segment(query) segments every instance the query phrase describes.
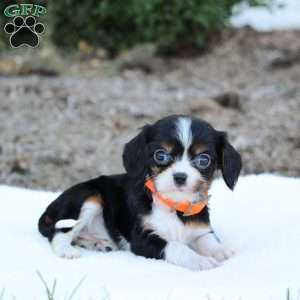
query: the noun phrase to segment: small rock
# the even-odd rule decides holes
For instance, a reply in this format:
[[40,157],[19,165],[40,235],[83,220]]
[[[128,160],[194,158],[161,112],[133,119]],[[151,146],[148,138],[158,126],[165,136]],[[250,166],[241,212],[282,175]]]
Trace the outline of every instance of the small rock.
[[272,69],[279,68],[287,68],[292,66],[292,59],[290,55],[284,54],[281,53],[281,54],[271,59],[268,66]]
[[129,127],[129,126],[126,121],[125,121],[114,119],[113,121],[112,119],[112,124],[115,129],[125,129]]
[[11,173],[16,173],[24,175],[25,174],[29,172],[29,169],[27,163],[23,160],[17,159],[11,162]]
[[293,144],[293,148],[296,149],[300,149],[300,137],[288,136],[287,138],[288,142],[292,143]]
[[53,155],[45,155],[40,157],[39,156],[38,162],[44,164],[51,164],[56,166],[69,165],[71,164],[71,158],[55,156]]
[[136,47],[122,54],[119,58],[119,63],[120,67],[119,67],[121,71],[132,70],[139,70],[147,74],[154,73],[158,73],[165,69],[165,63],[162,59],[155,56],[155,47],[151,45],[145,45],[143,46]]
[[241,111],[242,109],[240,100],[240,96],[238,93],[232,92],[225,92],[223,93],[218,95],[214,97],[213,96],[213,100],[219,104],[221,106],[225,108],[229,108]]
[[271,69],[279,69],[288,68],[295,64],[296,63],[300,62],[300,51],[298,52],[292,53],[288,51],[282,51],[280,52],[279,52],[271,58],[268,64],[268,67]]

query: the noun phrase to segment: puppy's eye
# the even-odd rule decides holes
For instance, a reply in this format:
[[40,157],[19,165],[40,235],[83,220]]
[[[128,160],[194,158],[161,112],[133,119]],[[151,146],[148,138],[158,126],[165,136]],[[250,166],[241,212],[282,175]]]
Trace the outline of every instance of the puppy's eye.
[[154,161],[159,165],[168,165],[173,159],[171,155],[166,151],[163,149],[159,149],[154,152]]
[[211,163],[211,160],[210,155],[205,153],[202,153],[200,154],[194,158],[193,162],[194,166],[200,169],[205,169],[209,167]]

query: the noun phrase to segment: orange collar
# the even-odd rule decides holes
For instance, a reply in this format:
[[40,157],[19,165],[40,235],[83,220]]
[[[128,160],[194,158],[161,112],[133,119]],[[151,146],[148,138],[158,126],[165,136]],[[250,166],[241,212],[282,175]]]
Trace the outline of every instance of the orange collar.
[[[169,208],[184,213],[184,216],[190,216],[199,213],[207,206],[208,202],[207,200],[202,201],[195,204],[192,204],[190,201],[186,200],[180,202],[176,202],[176,201],[170,198],[164,196],[157,192],[152,179],[148,179],[145,184],[145,186],[157,197],[154,199],[158,199],[158,200]],[[206,192],[204,196],[208,196],[208,192]]]

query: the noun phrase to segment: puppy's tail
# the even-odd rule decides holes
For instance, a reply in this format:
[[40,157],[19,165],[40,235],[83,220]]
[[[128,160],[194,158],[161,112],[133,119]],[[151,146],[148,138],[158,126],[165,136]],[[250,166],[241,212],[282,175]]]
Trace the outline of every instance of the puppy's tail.
[[38,227],[39,231],[42,235],[46,237],[51,241],[54,235],[55,231],[55,222],[51,216],[49,215],[47,211],[41,215],[41,216],[38,223]]

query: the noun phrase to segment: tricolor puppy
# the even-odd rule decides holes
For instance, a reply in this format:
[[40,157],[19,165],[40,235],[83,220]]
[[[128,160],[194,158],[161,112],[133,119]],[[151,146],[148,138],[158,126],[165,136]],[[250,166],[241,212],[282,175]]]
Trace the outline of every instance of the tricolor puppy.
[[228,188],[233,189],[241,170],[241,157],[227,140],[225,133],[216,130],[206,122],[187,116],[176,115],[164,118],[151,125],[146,125],[137,136],[125,145],[123,156],[123,162],[126,170],[125,174],[99,177],[76,185],[67,190],[50,204],[39,220],[39,231],[48,238],[55,253],[60,257],[72,258],[80,256],[80,247],[105,251],[128,248],[135,254],[151,258],[163,259],[171,263],[195,270],[209,269],[218,266],[220,262],[231,256],[232,252],[224,248],[215,235],[210,225],[209,212],[207,205],[209,188],[216,169],[220,169]]

